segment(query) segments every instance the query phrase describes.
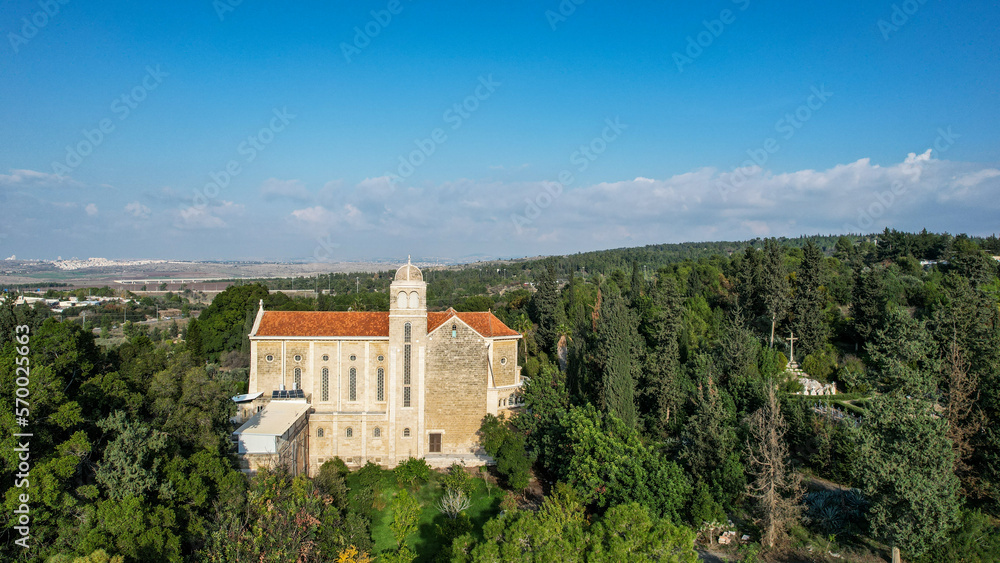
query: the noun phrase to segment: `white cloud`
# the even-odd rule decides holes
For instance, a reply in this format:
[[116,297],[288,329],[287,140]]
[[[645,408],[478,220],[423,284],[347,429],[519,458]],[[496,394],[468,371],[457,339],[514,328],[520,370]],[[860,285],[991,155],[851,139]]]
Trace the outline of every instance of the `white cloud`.
[[66,176],[61,176],[54,174],[24,169],[11,169],[9,175],[0,174],[0,189],[19,190],[27,190],[41,188],[66,188],[81,187],[80,183]]
[[260,188],[260,192],[264,199],[268,201],[284,198],[304,202],[313,200],[314,196],[308,191],[300,180],[280,180],[276,178],[269,178],[263,182]]
[[243,215],[245,209],[244,205],[225,200],[211,200],[211,205],[205,206],[189,206],[181,208],[175,214],[174,227],[183,230],[204,230],[225,229],[231,225],[222,217],[235,217]]
[[97,205],[93,203],[90,203],[85,206],[85,211],[88,216],[96,216],[98,213],[98,209]]
[[127,204],[124,208],[125,212],[128,213],[137,218],[144,219],[148,218],[151,214],[151,209],[137,201],[134,201]]

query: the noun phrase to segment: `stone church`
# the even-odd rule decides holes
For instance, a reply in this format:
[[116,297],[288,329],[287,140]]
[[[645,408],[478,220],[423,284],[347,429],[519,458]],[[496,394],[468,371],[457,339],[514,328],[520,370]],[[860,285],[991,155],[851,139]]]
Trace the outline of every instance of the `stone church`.
[[265,311],[262,302],[249,337],[252,350],[248,393],[234,398],[239,408],[238,420],[246,420],[233,435],[246,472],[268,465],[285,464],[295,473],[317,474],[319,465],[336,456],[355,467],[370,461],[390,467],[410,457],[424,458],[431,466],[447,466],[453,463],[481,464],[490,460],[479,446],[477,432],[484,416],[518,408],[521,379],[517,361],[519,335],[490,312],[427,312],[426,285],[419,269],[409,263],[399,268],[390,287],[389,312],[301,312]]

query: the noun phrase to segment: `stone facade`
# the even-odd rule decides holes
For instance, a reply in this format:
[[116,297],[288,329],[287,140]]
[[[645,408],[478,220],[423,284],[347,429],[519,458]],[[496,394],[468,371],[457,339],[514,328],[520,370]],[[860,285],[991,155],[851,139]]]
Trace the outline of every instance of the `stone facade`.
[[242,405],[245,418],[264,408],[272,399],[273,391],[301,389],[310,405],[305,443],[306,471],[315,476],[320,465],[336,455],[353,467],[371,461],[390,468],[409,457],[422,457],[434,466],[446,466],[452,463],[479,464],[489,461],[479,445],[477,431],[486,413],[498,414],[520,407],[519,391],[522,383],[516,360],[519,335],[490,313],[427,312],[426,285],[419,269],[409,263],[399,269],[391,286],[389,313],[314,312],[270,312],[259,309],[251,335],[251,366],[249,394],[264,393],[258,398]]

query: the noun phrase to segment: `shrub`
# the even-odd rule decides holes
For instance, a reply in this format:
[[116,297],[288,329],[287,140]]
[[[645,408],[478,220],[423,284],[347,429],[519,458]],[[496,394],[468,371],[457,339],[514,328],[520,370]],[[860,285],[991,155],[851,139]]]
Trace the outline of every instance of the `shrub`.
[[862,361],[854,355],[849,355],[844,358],[843,365],[837,370],[837,379],[844,387],[846,391],[857,393],[868,393],[871,388],[870,384],[867,378],[865,367]]
[[411,457],[398,465],[393,471],[397,480],[400,485],[405,484],[412,487],[416,484],[426,482],[430,476],[430,469],[425,460]]
[[474,486],[472,479],[462,466],[456,463],[450,467],[448,473],[443,476],[442,483],[446,491],[455,491],[463,493],[467,497],[471,496]]
[[836,353],[829,344],[823,351],[810,354],[803,361],[802,368],[811,378],[824,383],[828,382],[837,369],[836,357]]

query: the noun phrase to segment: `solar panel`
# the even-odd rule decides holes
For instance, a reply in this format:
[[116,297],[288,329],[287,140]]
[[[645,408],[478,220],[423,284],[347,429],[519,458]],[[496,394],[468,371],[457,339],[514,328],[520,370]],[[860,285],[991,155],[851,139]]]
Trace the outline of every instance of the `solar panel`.
[[298,389],[296,390],[295,391],[295,397],[298,398],[305,398],[304,391],[303,389]]
[[288,391],[284,390],[281,390],[279,393],[279,398],[283,398],[282,399],[288,398]]
[[277,390],[273,390],[272,393],[271,397],[272,399],[276,399],[279,398],[279,391]]

